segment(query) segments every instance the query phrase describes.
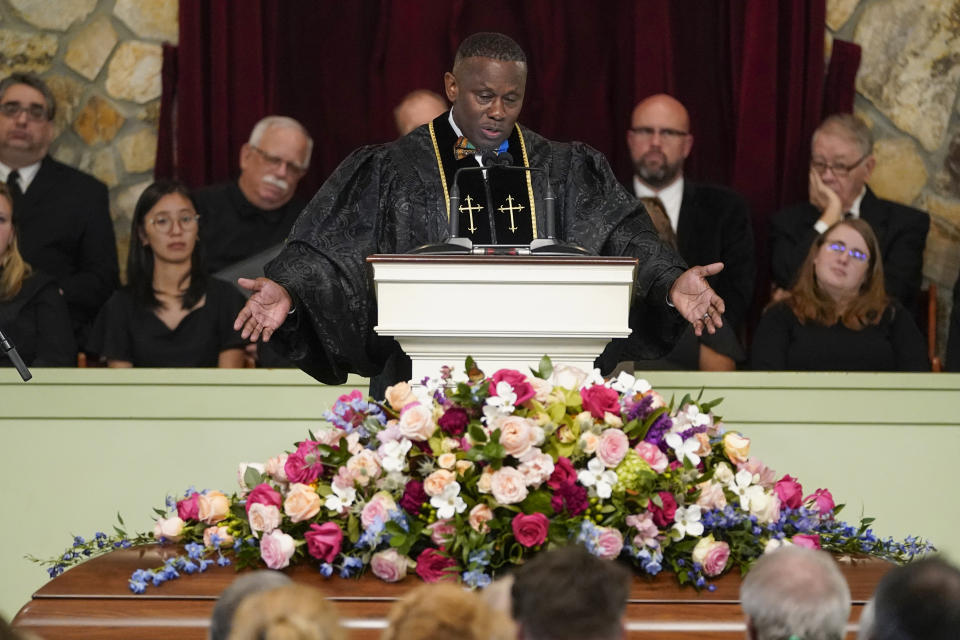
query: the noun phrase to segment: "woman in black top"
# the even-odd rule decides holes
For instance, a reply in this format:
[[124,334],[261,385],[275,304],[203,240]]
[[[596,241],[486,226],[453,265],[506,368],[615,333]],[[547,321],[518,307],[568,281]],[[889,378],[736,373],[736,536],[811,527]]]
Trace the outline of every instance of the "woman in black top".
[[882,263],[877,240],[868,223],[856,218],[834,224],[814,242],[787,298],[770,306],[762,318],[755,333],[751,361],[754,370],[930,371],[923,338],[915,322],[899,303],[885,294]]
[[[43,274],[34,271],[23,259],[18,248],[16,219],[14,215],[11,196],[5,184],[0,183],[0,327],[17,349],[18,353],[27,365],[36,367],[65,366],[76,366],[77,351],[66,305],[54,280]],[[12,366],[11,361],[0,353],[0,366]]]
[[131,230],[127,272],[128,285],[115,293],[101,311],[92,332],[89,348],[104,357],[110,367],[242,367],[244,363],[243,342],[238,332],[233,330],[233,321],[245,302],[242,295],[228,283],[207,277],[202,262],[201,247],[198,241],[199,217],[185,186],[174,181],[158,181],[147,187],[137,202]]

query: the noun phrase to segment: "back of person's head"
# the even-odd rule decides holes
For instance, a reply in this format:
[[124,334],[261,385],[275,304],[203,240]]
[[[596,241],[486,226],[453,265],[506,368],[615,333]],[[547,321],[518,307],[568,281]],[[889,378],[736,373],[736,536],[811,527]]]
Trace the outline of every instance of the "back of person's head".
[[234,616],[229,640],[346,640],[337,611],[318,589],[304,585],[292,584],[250,595],[242,600]]
[[960,570],[940,557],[922,559],[889,571],[880,582],[875,593],[874,619],[869,638],[873,640],[945,640],[960,637]]
[[388,616],[388,627],[381,636],[381,640],[513,640],[515,633],[513,624],[506,615],[490,606],[481,596],[460,586],[448,583],[434,583],[419,586],[408,593],[393,606]]
[[11,234],[6,247],[0,247],[0,301],[12,299],[20,292],[24,279],[30,274],[31,268],[23,259],[18,247],[17,230],[17,220],[12,197],[6,184],[0,183],[0,217],[5,217],[5,213],[9,210],[9,222]]
[[394,116],[398,134],[403,136],[420,126],[429,123],[441,114],[447,111],[449,107],[446,101],[441,96],[434,92],[426,89],[419,89],[409,92],[394,109]]
[[[883,262],[877,237],[869,223],[859,218],[838,221],[814,240],[798,273],[796,282],[790,291],[790,305],[800,322],[810,321],[829,326],[840,320],[850,329],[857,330],[879,322],[889,302],[884,283]],[[852,228],[863,238],[869,253],[868,265],[857,297],[841,312],[831,298],[818,284],[815,261],[821,249],[829,240],[834,230],[843,225]]]
[[226,640],[229,636],[234,615],[242,600],[250,595],[284,586],[291,584],[290,578],[281,572],[270,570],[259,570],[238,577],[221,593],[213,609],[211,618],[209,636],[210,640]]
[[[135,206],[132,220],[127,261],[127,282],[137,301],[149,308],[158,308],[160,304],[153,287],[154,260],[153,251],[145,241],[146,216],[166,195],[177,194],[183,196],[195,210],[192,197],[186,186],[177,180],[161,179],[149,185],[141,194]],[[206,288],[202,242],[197,236],[191,258],[190,284],[183,297],[183,309],[189,309],[196,305],[204,295]]]
[[630,574],[625,568],[613,561],[597,558],[580,545],[570,545],[539,554],[518,569],[514,574],[514,583],[511,591],[513,616],[519,626],[519,637],[529,640],[565,640],[570,639],[609,640],[623,637],[623,619],[629,588]]
[[839,640],[845,637],[845,627],[850,614],[851,604],[850,591],[833,558],[825,552],[793,546],[788,546],[763,555],[753,566],[741,584],[740,593],[741,605],[747,619],[751,640],[784,640],[793,637],[809,640]]

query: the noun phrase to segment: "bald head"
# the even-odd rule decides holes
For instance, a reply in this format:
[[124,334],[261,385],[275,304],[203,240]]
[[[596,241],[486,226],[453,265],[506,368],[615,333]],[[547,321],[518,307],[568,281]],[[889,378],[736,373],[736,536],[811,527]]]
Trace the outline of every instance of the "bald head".
[[641,181],[654,190],[660,190],[672,184],[682,173],[683,162],[689,154],[693,143],[688,112],[683,104],[667,94],[658,94],[649,97],[637,104],[632,114],[630,128],[627,133],[627,142],[634,165],[634,173]]
[[449,108],[447,102],[435,92],[424,89],[420,89],[408,93],[394,110],[394,114],[398,133],[403,136],[420,126],[431,121]]

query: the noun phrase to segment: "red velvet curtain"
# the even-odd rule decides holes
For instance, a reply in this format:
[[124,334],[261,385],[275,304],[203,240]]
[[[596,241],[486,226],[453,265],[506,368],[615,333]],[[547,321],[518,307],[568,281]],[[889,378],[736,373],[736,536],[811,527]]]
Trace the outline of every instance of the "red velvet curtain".
[[[236,176],[238,151],[256,120],[270,113],[288,114],[304,123],[316,140],[311,169],[301,183],[301,193],[308,198],[352,148],[395,138],[391,109],[410,89],[427,88],[442,93],[442,79],[462,38],[476,31],[499,30],[515,38],[528,53],[530,71],[521,122],[554,140],[583,140],[606,154],[621,180],[632,175],[624,137],[634,103],[655,92],[669,92],[685,103],[691,114],[695,143],[685,171],[691,178],[729,184],[747,197],[753,208],[759,265],[767,265],[767,217],[780,206],[805,197],[809,140],[824,107],[824,44],[825,0],[636,0],[611,0],[600,4],[583,0],[370,0],[354,2],[284,2],[280,0],[180,0],[180,45],[164,66],[165,87],[175,87],[175,98],[164,98],[163,122],[171,123],[168,132],[161,128],[158,174],[175,175],[194,187]],[[767,271],[760,268],[757,291],[767,291]],[[839,79],[853,77],[838,68]]]

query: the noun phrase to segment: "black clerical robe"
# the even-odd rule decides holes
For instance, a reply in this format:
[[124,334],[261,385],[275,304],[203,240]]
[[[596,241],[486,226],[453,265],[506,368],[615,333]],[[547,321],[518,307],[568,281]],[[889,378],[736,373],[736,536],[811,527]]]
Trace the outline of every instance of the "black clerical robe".
[[[424,243],[443,242],[448,236],[448,205],[434,138],[427,124],[391,143],[359,148],[340,164],[299,217],[280,255],[265,267],[266,275],[286,288],[292,296],[296,310],[273,335],[294,362],[319,381],[342,384],[349,372],[376,376],[400,350],[395,340],[375,334],[377,315],[373,284],[365,258],[374,253],[404,253]],[[632,328],[643,336],[643,352],[654,358],[668,351],[686,322],[667,302],[670,286],[686,268],[680,256],[660,241],[642,206],[619,185],[603,155],[583,143],[556,143],[517,125],[525,149],[508,149],[515,159],[526,156],[530,166],[545,168],[555,192],[558,235],[599,255],[632,256],[640,260],[632,304],[643,309]],[[536,172],[531,179],[534,194],[544,193],[544,175]],[[434,131],[451,130],[445,113],[432,122]],[[466,314],[470,310],[445,308],[443,300],[436,300],[437,313]],[[538,238],[546,235],[544,215],[535,217]],[[556,313],[563,313],[565,304],[577,304],[576,300],[558,301]]]

